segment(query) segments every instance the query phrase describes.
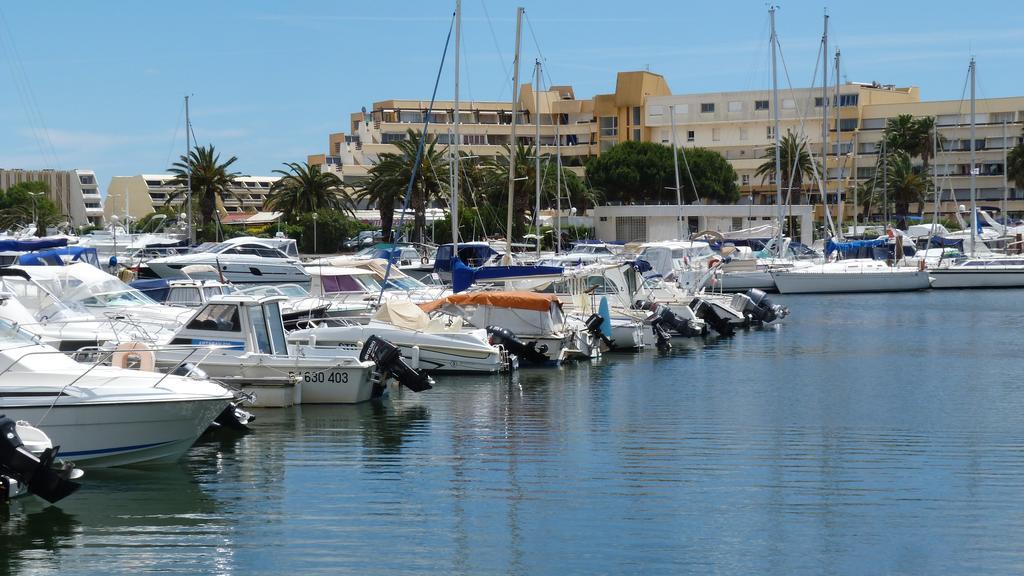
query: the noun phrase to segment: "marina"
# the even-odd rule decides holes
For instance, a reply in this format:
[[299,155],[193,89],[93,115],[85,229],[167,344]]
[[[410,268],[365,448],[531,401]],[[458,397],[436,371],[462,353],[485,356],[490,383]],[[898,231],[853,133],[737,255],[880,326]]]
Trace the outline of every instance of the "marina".
[[[9,574],[112,573],[131,565],[133,571],[269,574],[288,568],[312,574],[458,573],[573,574],[642,572],[688,574],[924,572],[958,574],[1014,572],[1022,560],[1020,494],[1024,469],[1020,430],[1024,429],[1015,343],[1001,335],[1024,319],[1005,291],[948,291],[913,293],[778,297],[798,312],[778,326],[676,346],[670,352],[616,355],[562,369],[522,369],[516,377],[443,376],[428,394],[395,393],[385,403],[258,410],[252,435],[202,440],[177,467],[100,470],[57,510],[29,500],[15,502],[0,520],[0,558]],[[388,542],[388,553],[367,561],[367,551]]]
[[[890,7],[886,18],[869,20],[847,6],[815,13],[765,5],[758,25],[747,12],[716,5],[690,6],[684,40],[672,7],[658,0],[624,11],[611,0],[590,0],[583,19],[562,4],[527,7],[415,3],[378,10],[326,4],[313,11],[258,1],[227,14],[220,3],[170,14],[160,3],[49,15],[47,43],[29,34],[45,7],[0,6],[0,59],[8,62],[27,129],[12,111],[0,143],[0,163],[24,161],[29,170],[0,168],[0,571],[4,574],[796,574],[1014,574],[1024,563],[1021,491],[1024,486],[1024,397],[1018,368],[1024,282],[1024,96],[994,96],[986,87],[1013,92],[1005,45],[1019,35],[1010,14],[991,13],[982,28],[948,30],[948,11]],[[76,47],[103,77],[102,105],[81,76],[73,99],[49,82],[39,107],[30,75],[55,68],[47,53],[105,14],[102,29],[119,29],[117,53],[93,37]],[[926,38],[898,24],[912,15],[930,35],[971,39],[971,52],[915,52]],[[165,22],[175,29],[173,58],[135,32],[140,22]],[[317,87],[246,81],[252,65],[316,79]],[[117,175],[101,190],[95,169],[66,169],[61,154]],[[82,131],[48,129],[42,108]],[[105,74],[132,65],[130,88]],[[645,44],[611,29],[629,22]],[[707,36],[725,23],[738,39]],[[359,65],[344,66],[349,47],[358,47]],[[151,84],[185,91],[154,96]],[[310,144],[327,127],[326,148]],[[238,42],[239,27],[260,35]],[[125,133],[101,134],[104,122]]]

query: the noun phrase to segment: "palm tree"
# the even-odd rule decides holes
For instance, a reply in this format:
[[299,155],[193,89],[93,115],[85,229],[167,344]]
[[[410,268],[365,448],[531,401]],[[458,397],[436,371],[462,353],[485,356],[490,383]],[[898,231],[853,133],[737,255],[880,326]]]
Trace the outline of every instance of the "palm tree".
[[293,162],[285,164],[287,171],[278,169],[272,172],[282,175],[271,187],[264,207],[269,210],[277,210],[283,212],[286,220],[290,221],[299,215],[326,209],[347,211],[354,216],[354,202],[344,191],[344,183],[335,173],[322,171],[319,165],[310,165],[305,162],[301,164]]
[[[422,137],[421,133],[409,129],[405,140],[394,143],[398,153],[381,153],[377,163],[369,170],[367,180],[361,185],[356,197],[374,202],[380,211],[382,228],[386,241],[391,241],[391,229],[396,201],[403,198],[410,181]],[[426,144],[413,182],[410,204],[414,214],[412,240],[423,241],[426,227],[426,206],[432,199],[442,197],[447,189],[448,168],[447,147],[437,148],[436,136],[428,136],[429,140]]]
[[[756,170],[755,176],[760,176],[762,184],[766,181],[774,181],[777,176],[781,178],[782,185],[790,206],[793,202],[794,193],[800,193],[804,180],[813,178],[815,171],[810,155],[806,148],[806,138],[800,138],[788,129],[786,134],[781,138],[779,147],[781,175],[776,174],[776,149],[773,145],[767,148],[764,156],[765,160]],[[793,222],[789,222],[789,233],[793,234]]]
[[922,209],[927,192],[931,189],[931,184],[923,170],[912,165],[909,153],[905,152],[898,152],[889,156],[888,183],[890,193],[890,199],[895,205],[895,213],[903,217],[909,213],[909,206],[913,201],[918,203],[919,213]]
[[[229,195],[241,201],[231,188],[234,179],[240,175],[238,172],[228,172],[229,167],[238,159],[233,155],[222,164],[212,144],[205,146],[196,146],[185,156],[181,156],[179,162],[175,162],[168,171],[176,176],[168,184],[172,186],[187,186],[190,172],[193,199],[198,196],[200,219],[200,224],[204,227],[217,216],[224,212],[224,196]],[[168,195],[165,204],[169,204],[175,199],[188,192],[187,188],[182,188]]]
[[[521,239],[526,231],[527,224],[532,221],[536,184],[536,173],[534,160],[535,147],[520,143],[516,145],[515,159],[516,157],[513,208],[513,229],[505,232],[513,239]],[[511,148],[507,145],[503,145],[504,152],[487,161],[485,165],[485,177],[492,205],[500,212],[508,213],[500,208],[507,207],[508,197],[509,168]],[[556,181],[552,180],[550,187],[554,189]]]
[[1016,145],[1008,152],[1006,169],[1008,179],[1013,180],[1017,187],[1024,187],[1024,141]]

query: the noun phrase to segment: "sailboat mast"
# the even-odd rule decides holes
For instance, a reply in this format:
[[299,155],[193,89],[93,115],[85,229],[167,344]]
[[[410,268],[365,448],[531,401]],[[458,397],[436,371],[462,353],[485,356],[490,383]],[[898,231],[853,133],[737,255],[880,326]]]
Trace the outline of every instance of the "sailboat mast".
[[1008,226],[1009,222],[1007,213],[1008,193],[1009,193],[1007,172],[1006,168],[1007,164],[1007,123],[1004,116],[1002,127],[1003,155],[1003,200],[1001,208],[1001,215],[1003,216],[1004,232],[1005,233],[1005,226]]
[[452,226],[452,257],[457,259],[458,251],[458,232],[459,228],[458,217],[458,208],[460,181],[461,176],[459,147],[460,143],[460,125],[461,121],[460,106],[460,53],[461,31],[461,0],[456,0],[455,27],[454,92],[453,140],[450,144],[453,152],[452,160],[454,176],[451,183],[450,217]]
[[561,254],[561,195],[562,189],[561,176],[562,166],[560,152],[560,127],[561,113],[555,119],[556,157],[556,220],[555,224],[556,242],[556,254]]
[[525,8],[517,7],[516,34],[513,72],[512,112],[509,154],[509,171],[506,240],[506,252],[504,258],[506,264],[511,264],[514,203],[514,193],[516,174],[516,129],[518,117],[520,45],[522,17]]
[[535,62],[535,84],[534,88],[535,100],[535,199],[534,222],[536,238],[536,253],[539,258],[541,240],[540,227],[540,213],[541,191],[542,186],[540,145],[541,135],[540,91],[541,77],[541,63],[538,58]]
[[829,105],[827,96],[828,86],[828,26],[829,18],[826,8],[824,16],[822,43],[822,86],[821,90],[822,110],[822,179],[823,196],[822,200],[825,211],[829,211],[828,192],[828,111]]
[[186,202],[186,217],[188,241],[190,246],[195,243],[194,232],[192,222],[193,211],[192,210],[192,185],[191,181],[192,177],[191,146],[191,135],[189,111],[189,101],[190,97],[187,94],[184,98],[185,104],[186,151],[187,179]]
[[970,111],[970,157],[971,161],[970,168],[971,229],[971,237],[970,256],[975,257],[977,226],[976,183],[977,166],[976,165],[976,147],[975,143],[976,133],[976,65],[975,60],[972,56],[970,63],[971,102]]
[[779,129],[780,125],[778,99],[778,79],[777,74],[776,51],[777,42],[775,24],[775,5],[769,8],[770,20],[770,29],[772,84],[772,103],[774,126],[775,168],[776,192],[776,201],[778,209],[778,227],[776,251],[779,257],[783,256],[783,231],[784,211],[782,191],[781,146]]
[[677,204],[677,212],[678,238],[682,240],[687,238],[688,234],[684,234],[683,227],[683,213],[678,162],[678,157],[674,105],[669,105],[670,115],[670,119],[673,159],[675,188]]
[[[834,105],[836,108],[833,115],[834,117],[837,146],[837,161],[840,161],[841,140],[839,107],[840,87],[840,50],[836,49],[835,55],[834,82]],[[841,239],[844,235],[843,228],[844,206],[845,202],[844,183],[841,181],[837,187],[838,221],[838,225],[839,229],[838,234]],[[850,151],[852,154],[854,143],[852,138]],[[841,161],[843,166],[845,166],[846,156]]]

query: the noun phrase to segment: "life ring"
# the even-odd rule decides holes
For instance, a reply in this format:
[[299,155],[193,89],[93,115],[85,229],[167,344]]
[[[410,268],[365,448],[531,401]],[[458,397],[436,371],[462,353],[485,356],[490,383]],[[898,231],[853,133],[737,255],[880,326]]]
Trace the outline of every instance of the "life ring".
[[429,258],[426,256],[422,256],[420,260],[421,264],[425,265],[429,263]]
[[720,260],[715,258],[712,258],[708,260],[708,268],[710,269],[712,268],[720,262]]
[[155,357],[151,349],[146,343],[140,342],[126,342],[118,344],[116,349],[111,358],[112,365],[125,369],[131,369],[150,372],[155,371]]

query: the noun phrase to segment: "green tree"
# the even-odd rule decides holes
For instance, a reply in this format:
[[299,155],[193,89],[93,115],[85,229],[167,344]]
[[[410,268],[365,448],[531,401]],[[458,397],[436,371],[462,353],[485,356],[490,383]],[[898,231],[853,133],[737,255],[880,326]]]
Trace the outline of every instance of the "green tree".
[[1021,141],[1017,144],[1008,152],[1006,169],[1008,179],[1012,180],[1017,187],[1024,188],[1024,137]]
[[355,202],[345,193],[343,181],[333,172],[322,172],[319,165],[311,166],[306,162],[300,163],[285,163],[289,170],[273,170],[282,177],[272,185],[264,205],[265,209],[283,212],[285,219],[290,222],[302,214],[326,210],[344,210],[354,215]]
[[187,194],[188,177],[191,171],[191,180],[193,203],[198,203],[201,227],[206,238],[216,237],[216,230],[211,231],[207,224],[214,222],[214,218],[224,212],[224,198],[229,195],[238,198],[230,188],[234,179],[241,174],[229,171],[230,166],[237,161],[237,156],[232,156],[224,163],[220,163],[220,155],[215,151],[215,147],[211,144],[206,146],[195,146],[187,155],[182,157],[167,170],[175,176],[168,185],[185,187],[168,195],[166,204],[170,204],[173,200]]
[[[383,233],[386,241],[391,241],[391,230],[393,225],[395,204],[402,201],[411,178],[422,136],[420,132],[409,129],[405,140],[394,143],[398,153],[382,153],[374,166],[369,169],[367,179],[362,183],[356,196],[376,205],[380,213]],[[432,199],[444,196],[448,190],[447,182],[449,171],[446,146],[438,147],[435,135],[428,137],[412,186],[410,206],[413,211],[412,236],[413,241],[421,241],[425,238],[426,220],[426,206]]]
[[926,195],[931,188],[930,181],[923,169],[913,166],[909,153],[902,152],[890,155],[889,174],[888,172],[889,199],[894,205],[896,214],[906,216],[909,212],[909,205],[914,202],[918,203],[918,214],[922,211]]
[[318,253],[323,254],[336,252],[344,240],[355,235],[367,226],[352,218],[348,211],[332,209],[318,209],[315,224],[311,212],[297,213],[286,227],[286,232],[289,237],[296,239],[300,252],[308,254]]
[[[806,137],[800,138],[788,129],[786,134],[780,138],[779,155],[781,174],[776,174],[776,149],[774,145],[767,148],[763,157],[765,161],[755,170],[755,176],[760,176],[762,183],[780,178],[783,193],[791,208],[796,196],[800,193],[804,181],[812,179],[816,171],[806,146]],[[793,235],[794,223],[790,218],[789,227],[789,233]]]
[[942,144],[943,138],[936,130],[935,118],[930,116],[915,118],[909,113],[888,119],[883,137],[887,154],[904,152],[911,158],[921,158],[924,174],[929,172],[930,163],[934,156],[934,150]]
[[68,219],[47,196],[49,192],[49,187],[45,182],[37,181],[30,181],[16,184],[0,195],[0,227],[7,228],[26,223],[33,223],[36,228],[36,236],[45,236],[48,228],[60,226],[66,223]]
[[[634,203],[650,202],[664,204],[676,203],[675,184],[675,164],[673,160],[671,147],[656,143],[630,141],[613,146],[610,150],[588,161],[586,174],[594,188],[604,194],[606,200]],[[684,202],[689,203],[698,199],[718,203],[735,203],[739,198],[738,177],[729,162],[717,152],[701,148],[678,149],[678,159],[680,186]]]

